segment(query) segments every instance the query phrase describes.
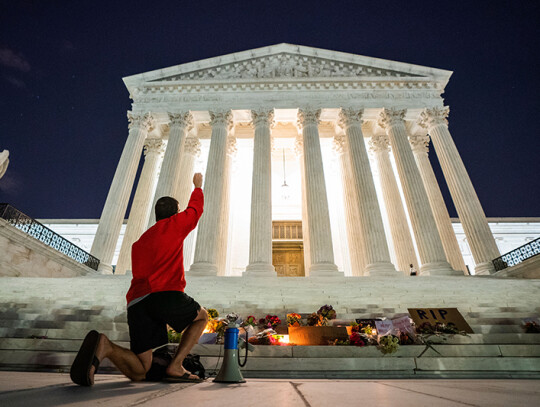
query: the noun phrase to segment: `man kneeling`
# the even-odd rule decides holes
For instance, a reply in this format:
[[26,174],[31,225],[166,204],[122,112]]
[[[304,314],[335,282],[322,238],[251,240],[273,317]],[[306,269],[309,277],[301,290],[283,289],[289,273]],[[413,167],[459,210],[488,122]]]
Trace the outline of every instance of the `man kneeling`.
[[91,330],[87,335],[71,367],[70,375],[73,382],[83,386],[93,386],[95,374],[100,362],[105,358],[109,358],[114,365],[129,378],[135,381],[143,381],[152,363],[152,350],[168,342],[167,325],[171,326],[176,332],[183,332],[182,339],[176,354],[167,369],[165,381],[202,381],[199,377],[185,370],[182,364],[185,358],[202,334],[208,321],[208,313],[196,301],[183,292],[186,285],[183,263],[183,243],[188,234],[194,229],[203,212],[204,200],[202,187],[202,174],[196,173],[193,178],[194,189],[187,207],[183,212],[179,212],[179,203],[175,198],[163,197],[158,200],[155,207],[156,224],[146,231],[132,247],[132,269],[133,277],[126,298],[131,351],[119,346],[110,341],[106,335]]

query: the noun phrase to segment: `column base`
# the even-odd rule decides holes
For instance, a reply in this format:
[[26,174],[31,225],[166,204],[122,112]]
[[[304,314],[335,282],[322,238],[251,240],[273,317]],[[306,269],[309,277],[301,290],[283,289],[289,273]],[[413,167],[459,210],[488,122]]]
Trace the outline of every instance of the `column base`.
[[243,276],[248,277],[277,277],[277,274],[273,265],[266,263],[252,263],[247,266]]
[[337,266],[333,263],[319,263],[317,264],[312,264],[309,269],[309,277],[342,277],[345,275],[338,270]]
[[490,275],[496,272],[492,262],[483,262],[485,263],[480,263],[475,266],[475,275]]
[[392,263],[388,262],[380,262],[376,263],[368,264],[365,269],[365,276],[382,277],[402,277],[404,273],[397,271]]
[[97,271],[101,274],[106,275],[111,275],[113,274],[113,270],[112,265],[107,264],[100,262],[99,266]]
[[212,263],[199,262],[191,265],[190,269],[186,273],[186,275],[191,277],[196,276],[218,276],[218,270],[217,265]]
[[420,275],[423,276],[463,276],[463,272],[459,271],[453,270],[448,262],[434,262],[425,264],[420,267]]

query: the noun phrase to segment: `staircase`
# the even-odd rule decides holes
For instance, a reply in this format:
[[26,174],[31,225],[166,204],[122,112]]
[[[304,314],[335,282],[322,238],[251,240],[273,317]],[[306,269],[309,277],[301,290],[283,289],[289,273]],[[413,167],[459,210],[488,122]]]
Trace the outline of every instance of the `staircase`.
[[[467,337],[457,336],[435,346],[440,355],[430,349],[419,358],[424,346],[416,345],[401,346],[397,353],[384,356],[374,347],[359,348],[338,346],[257,346],[243,371],[246,377],[316,378],[501,377],[540,378],[540,334],[525,334],[522,328],[522,319],[540,315],[540,280],[505,279],[488,277],[451,277],[347,278],[280,278],[188,277],[187,293],[208,308],[215,308],[223,315],[234,311],[243,316],[254,315],[258,318],[275,313],[284,321],[287,312],[310,313],[327,303],[333,306],[341,320],[384,316],[389,317],[407,313],[407,308],[457,307],[475,333]],[[126,320],[125,297],[130,281],[130,276],[111,276],[93,275],[73,278],[19,278],[5,277],[0,279],[0,370],[46,370],[67,371],[87,331],[95,328],[127,348],[129,339]],[[219,367],[222,350],[219,345],[197,345],[194,351],[202,356],[203,364],[210,370]],[[107,362],[103,362],[102,371],[115,369]]]

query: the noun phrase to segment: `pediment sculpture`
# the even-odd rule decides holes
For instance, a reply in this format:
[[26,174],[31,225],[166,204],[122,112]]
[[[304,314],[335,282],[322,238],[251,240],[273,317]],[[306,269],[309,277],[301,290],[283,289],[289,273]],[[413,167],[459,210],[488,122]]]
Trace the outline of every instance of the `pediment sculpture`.
[[156,81],[206,80],[216,79],[220,80],[233,79],[262,79],[285,78],[331,78],[372,77],[418,77],[419,75],[364,65],[343,62],[335,60],[284,53],[250,59],[184,73],[158,79]]

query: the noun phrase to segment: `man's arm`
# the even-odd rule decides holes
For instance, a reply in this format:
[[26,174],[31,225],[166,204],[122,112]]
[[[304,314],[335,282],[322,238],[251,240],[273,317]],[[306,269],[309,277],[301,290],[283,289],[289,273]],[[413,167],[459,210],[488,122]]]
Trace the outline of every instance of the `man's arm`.
[[182,214],[184,218],[183,220],[188,228],[189,226],[189,231],[193,230],[197,224],[203,212],[204,202],[204,197],[202,189],[203,177],[201,173],[195,173],[193,179],[193,183],[195,188],[192,193],[186,209],[184,210]]

